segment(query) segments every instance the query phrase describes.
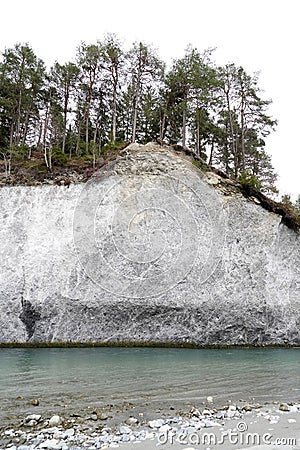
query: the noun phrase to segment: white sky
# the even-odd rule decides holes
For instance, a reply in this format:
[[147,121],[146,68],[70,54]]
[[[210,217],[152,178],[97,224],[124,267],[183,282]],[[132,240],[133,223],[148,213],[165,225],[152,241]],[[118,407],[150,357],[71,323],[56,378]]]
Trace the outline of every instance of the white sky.
[[56,60],[62,63],[73,58],[77,46],[81,41],[92,42],[102,38],[106,32],[115,32],[128,45],[137,40],[144,41],[159,49],[160,56],[168,63],[173,58],[182,56],[184,50],[189,43],[201,50],[210,47],[217,47],[214,57],[217,63],[222,64],[233,62],[242,65],[248,72],[261,71],[259,86],[264,89],[266,98],[273,98],[273,104],[269,112],[280,121],[277,129],[267,140],[267,150],[272,156],[273,164],[280,177],[278,184],[281,193],[291,193],[295,198],[300,192],[299,172],[300,154],[300,146],[298,138],[299,122],[300,92],[299,84],[300,0],[152,0],[145,2],[134,0],[52,0],[48,2],[39,0],[2,0],[0,7],[0,52],[18,42],[29,42],[37,55],[50,65]]

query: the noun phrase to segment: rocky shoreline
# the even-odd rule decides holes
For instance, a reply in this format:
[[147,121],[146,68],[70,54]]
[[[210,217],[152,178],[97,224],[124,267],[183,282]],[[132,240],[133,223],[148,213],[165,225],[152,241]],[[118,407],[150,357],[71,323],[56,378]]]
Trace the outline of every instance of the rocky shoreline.
[[186,411],[171,411],[153,414],[138,411],[119,423],[112,410],[110,415],[98,409],[92,410],[88,416],[80,412],[68,415],[56,414],[49,417],[45,414],[31,414],[0,429],[0,450],[8,449],[13,450],[33,450],[37,449],[54,450],[75,450],[84,449],[93,450],[111,448],[122,446],[148,449],[160,446],[164,448],[190,448],[202,446],[208,449],[212,445],[222,448],[254,448],[250,444],[268,445],[268,448],[277,448],[275,444],[281,439],[280,444],[285,445],[284,449],[295,449],[300,448],[300,403],[292,403],[252,404],[241,401],[236,404],[229,403],[217,409],[213,406],[213,397],[207,397],[207,405],[200,408],[194,406]]

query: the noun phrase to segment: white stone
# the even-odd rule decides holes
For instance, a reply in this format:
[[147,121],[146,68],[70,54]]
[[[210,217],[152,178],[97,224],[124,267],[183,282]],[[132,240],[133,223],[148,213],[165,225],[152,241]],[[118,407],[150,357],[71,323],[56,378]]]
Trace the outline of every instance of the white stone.
[[56,415],[55,415],[51,417],[49,421],[49,425],[50,427],[54,427],[60,425],[62,422],[62,420],[60,416]]
[[130,434],[132,432],[131,428],[130,428],[127,426],[121,426],[119,429],[120,433],[123,434]]
[[25,421],[25,422],[36,421],[36,422],[40,421],[42,416],[37,414],[33,414],[26,416]]
[[163,424],[164,426],[165,421],[161,419],[157,419],[155,420],[149,421],[148,424],[150,428],[160,428]]
[[61,449],[62,444],[57,440],[55,439],[47,439],[39,445],[39,448],[44,449],[54,450],[58,450]]
[[64,438],[68,438],[69,437],[74,436],[75,432],[74,428],[70,428],[70,429],[65,430],[64,434]]

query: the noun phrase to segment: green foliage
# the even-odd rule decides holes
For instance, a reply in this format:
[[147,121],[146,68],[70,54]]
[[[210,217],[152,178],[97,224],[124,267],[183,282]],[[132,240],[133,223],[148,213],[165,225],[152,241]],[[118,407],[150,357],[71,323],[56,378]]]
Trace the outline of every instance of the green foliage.
[[300,194],[294,203],[294,205],[293,205],[296,212],[300,217]]
[[62,149],[58,147],[53,147],[51,150],[52,157],[52,161],[53,165],[59,166],[63,166],[67,164],[68,160],[68,158],[65,153],[63,153]]
[[109,141],[102,147],[101,152],[101,156],[105,158],[109,155],[112,154],[119,153],[117,152],[123,148],[124,148],[124,141],[114,141],[116,142]]
[[201,161],[197,160],[193,160],[192,163],[195,166],[200,169],[204,171],[208,171],[211,170],[207,164],[203,164]]
[[92,164],[93,160],[93,155],[91,154],[84,154],[84,155],[80,157],[82,158],[80,158],[83,164],[86,163]]
[[256,176],[251,173],[247,171],[243,171],[245,172],[242,172],[238,180],[242,185],[251,187],[252,188],[259,191],[261,190],[261,183]]
[[106,157],[121,148],[124,142],[137,140],[144,143],[159,138],[169,143],[187,145],[203,159],[208,158],[208,164],[219,167],[229,176],[260,189],[267,193],[274,193],[276,178],[270,158],[265,149],[265,137],[276,127],[276,122],[268,114],[269,100],[264,99],[259,88],[257,74],[248,74],[243,68],[231,63],[218,68],[212,60],[213,49],[202,51],[189,46],[182,57],[175,59],[170,69],[166,72],[165,65],[154,48],[142,42],[134,42],[129,51],[125,51],[117,35],[107,34],[103,39],[91,44],[83,42],[78,47],[75,62],[55,63],[49,72],[28,44],[16,44],[13,48],[4,50],[0,59],[0,139],[1,157],[7,164],[30,155],[29,147],[35,146],[41,152],[40,157],[47,162],[50,169],[51,157],[54,166],[64,166],[71,157],[84,157],[94,165],[98,157]]
[[293,209],[294,205],[293,207],[293,202],[292,202],[290,194],[284,194],[281,199],[281,203],[282,203],[287,207],[291,209]]
[[5,142],[7,146],[21,146],[26,144],[26,138],[30,136],[30,132],[34,130],[38,116],[39,103],[42,95],[43,85],[45,78],[45,67],[43,62],[37,58],[30,46],[27,44],[16,44],[13,49],[6,49],[2,55],[2,59],[0,63],[0,134],[1,140]]

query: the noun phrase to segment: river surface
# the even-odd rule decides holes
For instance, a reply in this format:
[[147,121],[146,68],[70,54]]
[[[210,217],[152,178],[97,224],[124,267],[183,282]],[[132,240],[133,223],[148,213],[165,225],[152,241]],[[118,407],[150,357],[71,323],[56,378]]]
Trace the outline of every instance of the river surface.
[[[137,407],[152,410],[165,410],[182,407],[190,403],[196,406],[206,402],[207,396],[213,396],[215,406],[220,406],[230,400],[234,402],[243,399],[247,401],[266,402],[279,401],[300,401],[300,348],[232,349],[180,349],[158,348],[41,348],[39,349],[0,349],[0,424],[28,413],[49,411],[56,412],[64,408],[69,411],[79,411],[89,408],[119,405],[129,402]],[[40,404],[37,408],[31,405],[31,399],[39,399]]]

